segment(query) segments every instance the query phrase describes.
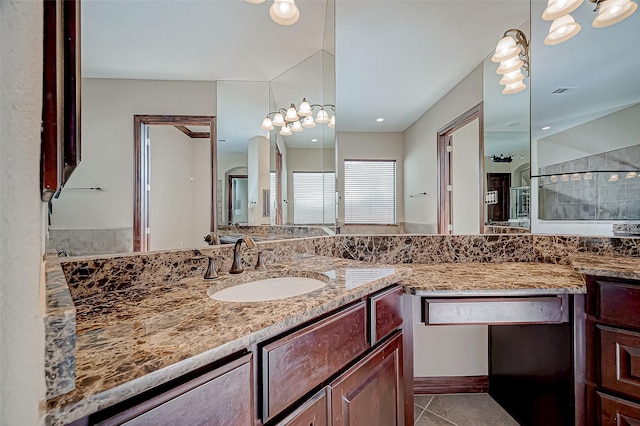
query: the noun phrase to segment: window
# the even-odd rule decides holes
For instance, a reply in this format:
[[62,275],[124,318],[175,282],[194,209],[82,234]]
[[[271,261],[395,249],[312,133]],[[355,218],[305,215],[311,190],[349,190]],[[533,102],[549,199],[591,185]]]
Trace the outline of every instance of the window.
[[335,173],[311,172],[293,172],[294,212],[294,224],[331,224],[335,222]]
[[364,160],[345,160],[344,164],[345,172],[344,176],[345,188],[344,202],[345,208],[345,224],[396,224],[396,164],[395,160],[368,161]]

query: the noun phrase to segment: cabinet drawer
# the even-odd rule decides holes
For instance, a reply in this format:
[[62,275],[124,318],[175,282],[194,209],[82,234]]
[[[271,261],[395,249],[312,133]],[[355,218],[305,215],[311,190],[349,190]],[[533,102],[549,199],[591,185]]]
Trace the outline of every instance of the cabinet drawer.
[[328,426],[328,414],[327,393],[326,388],[312,397],[293,413],[276,425],[278,426]]
[[371,323],[371,344],[374,345],[381,340],[400,327],[403,321],[401,300],[403,291],[400,287],[395,287],[382,293],[375,295],[370,298],[371,314],[370,325]]
[[599,416],[600,420],[598,424],[602,426],[636,426],[640,425],[640,405],[635,403],[598,392],[597,393],[599,411]]
[[459,324],[496,324],[559,323],[568,322],[568,297],[564,296],[513,298],[475,298],[425,299],[425,324],[430,325]]
[[340,370],[368,349],[366,321],[366,302],[362,301],[350,307],[299,331],[268,344],[261,349],[262,358],[263,398],[262,412],[264,421],[274,416]]
[[601,368],[600,367],[601,385],[609,389],[623,393],[635,398],[640,398],[640,333],[636,333],[612,328],[604,326],[597,326],[598,330]]
[[165,426],[184,425],[196,426],[201,425],[251,426],[254,424],[252,367],[251,354],[218,368],[133,407],[100,421],[89,420],[90,424],[95,424],[101,426],[124,425],[130,426],[145,425]]
[[640,328],[640,286],[636,285],[611,282],[601,281],[596,281],[598,300],[597,307],[598,305],[597,315],[603,321],[608,321],[617,324]]

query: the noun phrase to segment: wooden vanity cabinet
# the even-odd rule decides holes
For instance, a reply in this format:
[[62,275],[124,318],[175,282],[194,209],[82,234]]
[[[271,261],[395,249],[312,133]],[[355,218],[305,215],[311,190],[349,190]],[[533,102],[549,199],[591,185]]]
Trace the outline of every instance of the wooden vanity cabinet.
[[200,374],[181,383],[168,383],[166,387],[153,395],[146,394],[133,399],[72,423],[72,426],[91,425],[102,426],[125,425],[129,426],[146,425],[162,426],[177,425],[202,426],[206,425],[229,426],[251,426],[255,425],[253,398],[253,371],[252,354],[248,354],[211,370]]
[[587,276],[587,424],[607,426],[640,425],[640,281],[605,277]]
[[403,299],[401,287],[394,286],[362,298],[278,336],[252,346],[251,350],[226,362],[221,361],[210,367],[177,379],[71,424],[72,426],[151,425],[157,426],[176,425],[256,426],[260,425],[297,426],[397,426],[413,423],[413,411],[406,410],[413,405],[413,377],[411,367],[403,368],[404,363],[410,363],[411,358],[403,359],[403,343],[408,346],[403,330],[404,320],[412,315],[403,315],[403,307],[410,299]]

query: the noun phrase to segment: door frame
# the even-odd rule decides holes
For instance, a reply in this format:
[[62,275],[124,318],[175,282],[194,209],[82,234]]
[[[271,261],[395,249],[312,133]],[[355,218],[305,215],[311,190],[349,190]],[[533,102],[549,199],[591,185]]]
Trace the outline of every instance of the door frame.
[[438,215],[437,220],[438,234],[451,234],[448,225],[452,223],[453,215],[452,191],[447,191],[447,187],[452,184],[452,153],[447,150],[451,135],[457,130],[477,119],[479,120],[479,151],[478,155],[479,161],[479,184],[480,202],[478,207],[479,211],[480,225],[479,229],[481,234],[484,233],[484,155],[483,103],[482,101],[477,104],[441,128],[437,132],[437,183]]
[[232,183],[234,178],[244,178],[248,179],[248,174],[230,174],[227,178],[227,209],[228,219],[227,221],[229,225],[233,225],[232,216],[232,203],[233,205],[232,196]]
[[193,132],[193,138],[210,138],[211,160],[211,193],[210,226],[211,232],[217,232],[217,210],[216,206],[217,182],[217,155],[216,116],[164,115],[135,114],[133,118],[134,144],[134,167],[133,222],[133,252],[148,252],[150,245],[150,235],[147,231],[149,224],[149,197],[147,189],[150,184],[150,153],[144,136],[149,125],[160,125],[173,126],[184,132],[184,126],[209,126],[209,132]]

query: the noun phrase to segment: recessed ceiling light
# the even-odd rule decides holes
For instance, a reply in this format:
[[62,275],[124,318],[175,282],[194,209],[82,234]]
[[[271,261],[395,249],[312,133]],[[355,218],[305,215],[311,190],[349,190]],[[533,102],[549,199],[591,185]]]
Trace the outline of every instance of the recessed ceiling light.
[[547,130],[551,128],[551,126],[545,126],[540,129],[542,130]]
[[379,122],[383,122],[384,120],[384,118],[380,117],[381,118],[377,118],[376,121]]
[[317,142],[319,140],[315,138],[314,138],[310,140],[313,142]]

